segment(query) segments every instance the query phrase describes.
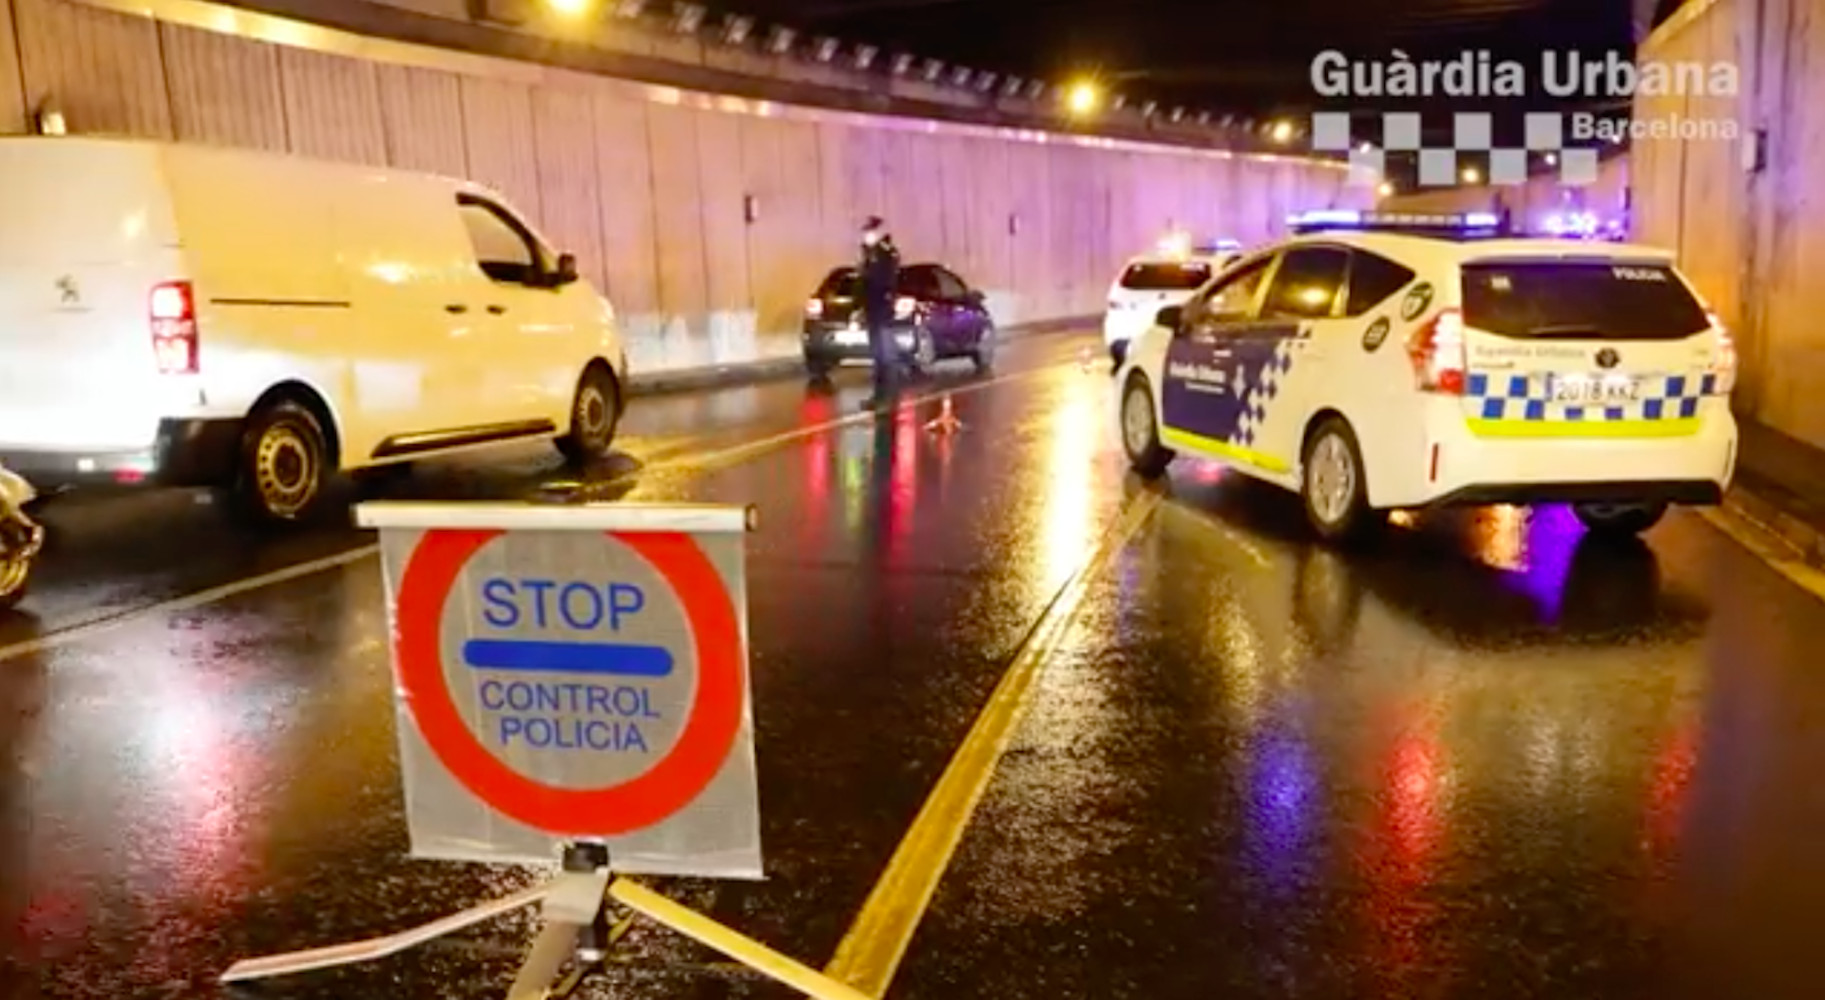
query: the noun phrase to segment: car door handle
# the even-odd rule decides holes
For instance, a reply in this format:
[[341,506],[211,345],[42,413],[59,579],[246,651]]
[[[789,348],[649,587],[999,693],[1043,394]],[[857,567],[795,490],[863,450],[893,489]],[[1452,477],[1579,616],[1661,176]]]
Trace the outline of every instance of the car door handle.
[[461,314],[467,312],[468,307],[463,304],[448,304],[444,307],[447,312],[454,314]]
[[506,307],[499,305],[491,305],[486,308],[488,312],[495,315],[499,315],[506,312]]

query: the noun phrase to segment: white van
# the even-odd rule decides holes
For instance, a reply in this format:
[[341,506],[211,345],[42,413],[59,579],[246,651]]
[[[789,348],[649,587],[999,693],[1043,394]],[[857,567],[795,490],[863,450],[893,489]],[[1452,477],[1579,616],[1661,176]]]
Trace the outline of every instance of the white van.
[[0,463],[51,489],[97,482],[228,487],[262,520],[299,522],[319,508],[330,475],[524,439],[551,438],[573,460],[607,451],[623,411],[626,362],[612,307],[499,196],[468,181],[238,150],[141,141],[64,137],[5,137],[0,146]]

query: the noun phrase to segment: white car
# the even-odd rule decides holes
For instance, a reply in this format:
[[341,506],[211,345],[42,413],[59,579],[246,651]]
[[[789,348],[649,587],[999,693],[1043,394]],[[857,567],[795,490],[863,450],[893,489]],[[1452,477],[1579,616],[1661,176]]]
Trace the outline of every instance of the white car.
[[606,452],[623,409],[626,363],[612,308],[578,274],[573,257],[555,252],[499,195],[463,180],[243,151],[130,140],[15,137],[0,144],[0,461],[44,489],[96,483],[230,487],[261,520],[299,521],[319,509],[333,474],[528,439],[548,439],[579,460]]
[[1184,303],[1241,254],[1239,245],[1226,241],[1215,245],[1186,249],[1182,252],[1168,248],[1152,254],[1137,256],[1128,261],[1109,289],[1107,310],[1103,324],[1105,344],[1113,360],[1119,365],[1128,342],[1151,325],[1158,309]]
[[1663,251],[1635,246],[1560,240],[1466,239],[1373,230],[1312,232],[1251,254],[1181,309],[1166,310],[1133,344],[1117,374],[1120,436],[1134,469],[1149,477],[1161,475],[1177,451],[1220,461],[1245,474],[1300,493],[1311,525],[1327,540],[1342,539],[1370,523],[1375,512],[1446,505],[1570,503],[1589,529],[1634,534],[1655,525],[1670,504],[1717,505],[1732,480],[1738,432],[1728,403],[1738,364],[1731,338]]

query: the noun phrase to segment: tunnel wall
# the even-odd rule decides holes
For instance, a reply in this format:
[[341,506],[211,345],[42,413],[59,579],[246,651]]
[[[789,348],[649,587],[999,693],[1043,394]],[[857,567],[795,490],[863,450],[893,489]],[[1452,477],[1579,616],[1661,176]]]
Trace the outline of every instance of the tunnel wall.
[[827,268],[850,260],[860,219],[875,212],[888,218],[906,258],[944,260],[985,292],[1002,326],[1098,314],[1114,268],[1174,225],[1252,242],[1274,236],[1290,211],[1354,203],[1343,169],[1314,162],[796,107],[640,84],[535,64],[354,35],[191,0],[0,0],[11,7],[0,49],[0,129],[26,131],[39,108],[58,109],[71,133],[116,134],[241,146],[466,176],[498,188],[609,293],[628,329],[632,364],[647,372],[795,354],[802,304]]
[[1533,176],[1523,186],[1472,186],[1417,190],[1383,199],[1379,206],[1383,210],[1438,213],[1499,212],[1505,207],[1511,209],[1517,225],[1524,224],[1536,231],[1551,213],[1569,211],[1591,211],[1604,220],[1623,217],[1630,208],[1630,157],[1622,155],[1601,160],[1597,181],[1586,185],[1564,185],[1555,170]]
[[[1676,249],[1684,267],[1736,334],[1742,366],[1735,402],[1739,412],[1815,446],[1825,447],[1825,289],[1825,171],[1825,106],[1814,96],[1825,91],[1825,12],[1815,0],[1692,0],[1642,44],[1639,58],[1663,61],[1727,62],[1736,65],[1741,84],[1737,95],[1638,95],[1634,111],[1637,120],[1735,121],[1735,139],[1720,134],[1639,139],[1634,144],[1636,225],[1644,240]],[[1765,151],[1753,170],[1754,132],[1766,129]]]

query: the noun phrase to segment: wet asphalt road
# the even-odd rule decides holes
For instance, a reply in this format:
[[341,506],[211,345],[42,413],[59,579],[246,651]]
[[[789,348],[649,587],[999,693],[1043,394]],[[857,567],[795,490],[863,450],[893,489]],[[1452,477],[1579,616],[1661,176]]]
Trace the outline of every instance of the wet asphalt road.
[[[1334,555],[1309,543],[1280,495],[1181,461],[1159,511],[1108,565],[1094,568],[1078,620],[1054,655],[894,981],[891,997],[1816,996],[1811,944],[1825,923],[1825,785],[1821,605],[1695,515],[1676,515],[1635,548],[1586,543],[1565,511],[1477,511],[1398,526],[1365,551]],[[233,959],[391,931],[530,883],[536,873],[406,860],[380,580],[367,535],[336,523],[280,540],[239,532],[189,495],[73,500],[52,515],[58,541],[27,615],[0,623],[0,996],[500,996],[530,936],[530,917],[509,918],[383,962],[226,993],[212,980]],[[748,551],[766,883],[654,880],[655,887],[817,968],[826,962],[1027,631],[1140,485],[1128,479],[1107,419],[1109,379],[1076,363],[1087,337],[1040,337],[1008,348],[999,383],[946,374],[964,430],[947,438],[923,430],[935,409],[782,437],[850,414],[865,389],[857,372],[826,391],[791,382],[640,401],[629,415],[622,458],[594,478],[627,480],[603,495],[757,503],[762,519]],[[638,925],[617,963],[585,996],[788,996],[665,931]],[[533,450],[490,464],[426,466],[387,493],[426,498],[519,497],[566,472]],[[236,582],[316,560],[321,571],[250,590]],[[215,587],[219,600],[167,603]]]

